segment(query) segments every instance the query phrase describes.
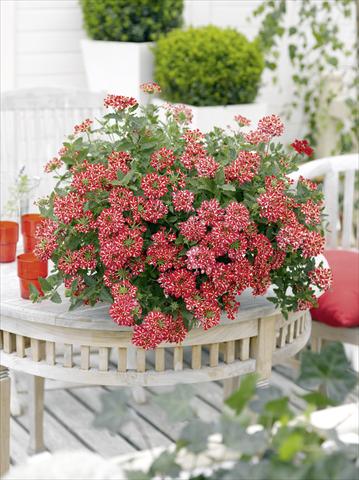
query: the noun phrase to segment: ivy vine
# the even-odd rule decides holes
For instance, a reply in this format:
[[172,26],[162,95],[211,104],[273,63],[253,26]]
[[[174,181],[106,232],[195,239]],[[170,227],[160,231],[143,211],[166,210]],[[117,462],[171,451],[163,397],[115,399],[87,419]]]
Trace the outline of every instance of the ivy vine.
[[328,78],[335,73],[342,72],[347,61],[353,54],[353,48],[348,48],[342,40],[339,26],[343,19],[352,18],[356,7],[357,40],[356,51],[357,60],[359,61],[358,33],[359,29],[359,2],[351,0],[298,0],[298,14],[290,22],[286,21],[287,8],[290,0],[265,0],[252,12],[255,17],[261,18],[261,27],[257,39],[266,57],[266,66],[274,72],[273,79],[276,84],[278,80],[276,73],[280,56],[280,45],[284,36],[288,37],[288,55],[293,68],[292,75],[294,90],[291,102],[286,106],[285,113],[288,118],[299,110],[302,104],[306,131],[305,137],[313,146],[317,146],[320,133],[329,117],[334,122],[339,139],[332,154],[344,153],[355,150],[359,133],[359,110],[357,100],[359,81],[357,66],[353,66],[341,79],[343,86],[340,95],[345,97],[345,104],[348,112],[345,121],[338,117],[334,117],[330,110],[336,95],[333,89],[328,88]]

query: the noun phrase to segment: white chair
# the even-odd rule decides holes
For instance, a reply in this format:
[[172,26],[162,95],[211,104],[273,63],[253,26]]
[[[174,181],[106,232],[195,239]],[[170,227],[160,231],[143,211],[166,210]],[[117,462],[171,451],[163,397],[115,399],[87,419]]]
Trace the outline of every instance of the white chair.
[[[49,194],[54,186],[54,182],[50,175],[44,173],[44,164],[58,153],[66,136],[73,131],[74,125],[80,123],[86,118],[94,118],[99,116],[104,109],[103,104],[103,94],[84,91],[76,89],[46,88],[33,88],[29,89],[21,89],[3,93],[1,97],[1,152],[0,156],[1,170],[1,214],[6,216],[5,207],[11,195],[11,187],[13,187],[21,169],[31,179],[38,179],[38,188],[34,189],[28,203],[30,210],[35,212],[36,208],[31,205],[35,199]],[[15,378],[12,372],[13,379],[12,383],[11,406],[12,414],[19,415],[21,411],[15,384]]]
[[44,174],[43,168],[45,163],[58,154],[66,135],[72,133],[74,125],[80,123],[86,118],[92,118],[99,117],[104,109],[103,104],[104,93],[96,93],[75,89],[47,88],[41,88],[21,89],[3,93],[1,99],[1,211],[9,198],[9,189],[15,182],[21,168],[25,167],[24,173],[33,178],[37,176],[40,180],[39,187],[33,191],[32,200],[50,193],[54,185],[50,175]]
[[[359,220],[357,212],[354,217],[354,203],[358,198],[358,194],[355,190],[355,175],[359,168],[359,154],[348,154],[315,160],[301,165],[298,171],[290,176],[297,181],[300,175],[309,179],[322,178],[325,203],[326,220],[328,221],[328,230],[326,234],[326,248],[331,250],[358,251],[358,238]],[[313,351],[320,351],[323,341],[338,341],[352,345],[359,346],[359,328],[337,327],[331,326],[321,322],[313,321],[311,343]],[[358,348],[352,349],[354,367],[358,365]],[[352,268],[359,268],[359,264],[354,264]],[[359,297],[356,304],[359,311]],[[356,261],[359,262],[359,254]],[[342,197],[342,202],[338,201]],[[333,272],[335,278],[335,268]]]

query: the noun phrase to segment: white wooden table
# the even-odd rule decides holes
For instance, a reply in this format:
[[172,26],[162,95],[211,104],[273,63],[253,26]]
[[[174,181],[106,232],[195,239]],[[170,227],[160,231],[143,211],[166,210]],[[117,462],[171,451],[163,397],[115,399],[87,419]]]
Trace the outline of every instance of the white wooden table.
[[[306,312],[292,313],[287,321],[265,297],[253,297],[249,291],[244,292],[239,299],[241,303],[240,312],[235,321],[228,320],[224,315],[222,324],[205,332],[200,328],[192,330],[182,344],[161,344],[155,351],[154,366],[147,361],[150,353],[134,348],[131,343],[131,328],[117,326],[108,315],[108,305],[85,307],[69,312],[67,298],[60,304],[54,304],[48,301],[38,304],[20,298],[16,269],[14,264],[1,264],[0,385],[1,417],[0,422],[0,444],[1,472],[5,472],[9,465],[10,380],[8,374],[9,368],[30,374],[32,379],[29,402],[31,450],[35,452],[43,448],[42,418],[43,412],[44,378],[91,385],[131,386],[135,387],[169,385],[180,383],[193,383],[225,379],[225,390],[228,395],[237,385],[239,376],[256,371],[261,379],[269,378],[273,364],[283,362],[303,348],[310,336],[311,324],[310,315]],[[189,351],[192,365],[186,366],[183,359],[185,350]]]

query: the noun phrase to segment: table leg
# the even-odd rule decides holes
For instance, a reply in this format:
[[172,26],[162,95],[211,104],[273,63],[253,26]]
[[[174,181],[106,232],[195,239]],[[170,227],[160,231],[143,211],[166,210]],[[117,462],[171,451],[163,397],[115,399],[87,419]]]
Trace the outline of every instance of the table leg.
[[43,431],[44,394],[44,377],[29,375],[28,394],[29,402],[28,400],[29,416],[29,431],[30,435],[29,442],[29,453],[33,454],[41,452],[45,450],[44,444]]
[[10,379],[8,370],[6,367],[0,366],[0,475],[1,477],[6,473],[9,468],[10,462],[10,392]]

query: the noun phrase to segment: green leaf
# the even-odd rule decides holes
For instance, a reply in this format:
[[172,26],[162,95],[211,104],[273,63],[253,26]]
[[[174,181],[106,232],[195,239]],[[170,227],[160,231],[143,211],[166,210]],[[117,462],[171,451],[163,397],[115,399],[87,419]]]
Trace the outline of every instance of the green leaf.
[[222,416],[220,423],[220,430],[222,434],[223,443],[229,448],[233,450],[238,450],[241,454],[253,456],[261,453],[265,451],[267,446],[267,433],[263,430],[256,432],[252,434],[248,434],[238,419],[230,417]]
[[267,404],[270,402],[281,398],[282,394],[281,390],[277,387],[270,385],[270,386],[258,388],[256,392],[256,398],[250,402],[250,409],[257,413],[261,413]]
[[44,293],[51,291],[53,287],[47,279],[40,277],[39,276],[38,280],[42,289]]
[[40,293],[37,288],[33,283],[30,283],[29,286],[30,296],[31,300],[35,302],[39,297]]
[[327,396],[333,403],[337,404],[341,403],[357,384],[357,377],[351,369],[350,363],[346,357],[343,345],[340,343],[332,343],[325,345],[320,354],[308,351],[304,351],[302,355],[300,372],[298,383],[305,388],[310,389],[319,389],[321,393]]
[[177,422],[182,421],[194,419],[195,415],[193,408],[190,405],[190,400],[194,397],[194,392],[193,388],[189,385],[177,385],[173,391],[168,393],[162,393],[161,395],[154,397],[154,402],[162,408],[165,412],[170,422]]
[[61,297],[58,292],[55,291],[50,297],[50,299],[53,303],[57,303],[58,304],[62,303],[62,301]]
[[301,451],[304,445],[304,436],[297,432],[293,432],[293,433],[286,437],[285,442],[282,443],[278,449],[278,454],[279,458],[283,461],[291,461],[298,452]]
[[176,451],[171,453],[165,451],[156,458],[152,464],[150,469],[150,473],[152,474],[151,478],[160,476],[163,477],[163,476],[173,478],[178,478],[181,471],[181,467],[175,462],[177,455]]
[[105,428],[113,432],[118,432],[121,428],[130,418],[130,411],[126,403],[128,399],[127,393],[122,390],[117,390],[115,391],[107,392],[101,395],[101,411],[96,416],[92,424],[97,428]]
[[234,192],[236,191],[236,187],[232,184],[223,184],[220,188],[224,191],[229,191]]
[[204,422],[198,419],[194,419],[184,427],[179,436],[179,443],[185,445],[188,450],[192,452],[197,454],[206,450],[208,442],[208,438],[214,431],[213,424]]
[[307,403],[314,406],[319,409],[321,409],[326,408],[326,407],[335,405],[335,403],[326,396],[319,392],[312,392],[301,396]]
[[126,480],[151,480],[153,477],[149,474],[142,471],[136,470],[126,470],[125,472],[126,476]]
[[255,374],[245,376],[241,379],[240,388],[225,401],[228,406],[234,410],[237,415],[240,414],[243,409],[251,399],[254,395],[256,387],[257,377]]
[[100,299],[105,302],[113,302],[113,298],[112,297],[108,291],[107,288],[103,286],[100,292]]

